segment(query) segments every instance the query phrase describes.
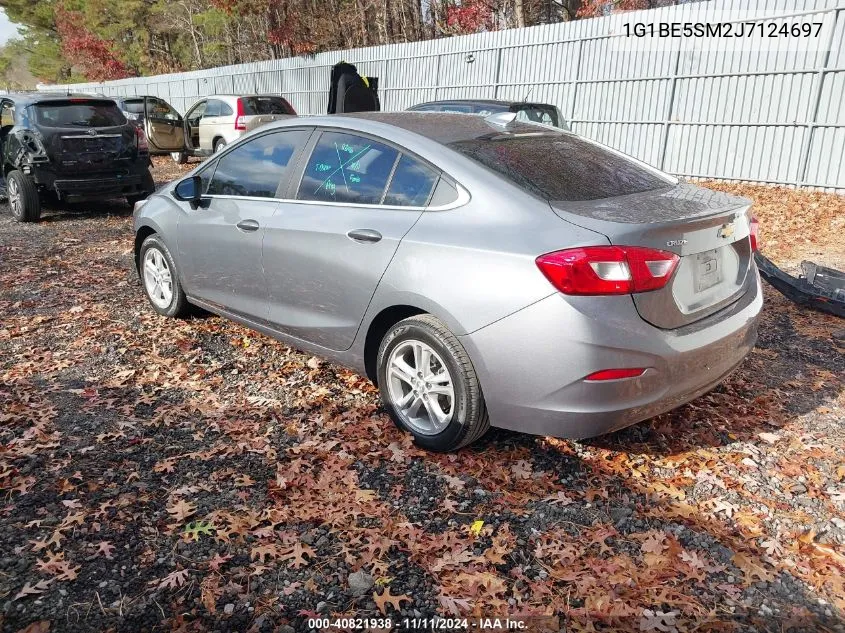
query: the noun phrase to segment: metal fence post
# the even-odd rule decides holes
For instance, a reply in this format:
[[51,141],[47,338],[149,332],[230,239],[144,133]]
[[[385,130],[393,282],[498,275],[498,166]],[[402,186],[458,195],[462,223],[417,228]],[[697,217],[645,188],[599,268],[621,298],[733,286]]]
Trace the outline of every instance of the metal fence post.
[[433,99],[435,102],[438,98],[438,89],[440,82],[440,76],[441,60],[443,53],[439,53],[435,58],[436,59],[435,68],[435,77],[434,94]]
[[502,54],[502,50],[500,47],[497,51],[496,66],[495,70],[494,87],[494,91],[493,98],[498,100],[501,65]]
[[660,142],[660,154],[658,166],[661,170],[665,170],[665,161],[668,145],[669,130],[674,109],[674,103],[676,91],[677,78],[680,62],[682,39],[679,43],[674,60],[669,93],[665,110]]
[[581,75],[581,69],[584,45],[584,41],[582,38],[579,42],[575,78],[572,84],[572,93],[570,103],[569,115],[570,127],[574,133],[574,126],[577,92]]
[[833,13],[833,24],[822,60],[817,70],[811,115],[808,121],[802,145],[798,174],[798,181],[801,187],[807,184],[807,174],[809,170],[810,154],[817,126],[818,116],[823,88],[832,47],[842,7],[835,7],[825,14]]

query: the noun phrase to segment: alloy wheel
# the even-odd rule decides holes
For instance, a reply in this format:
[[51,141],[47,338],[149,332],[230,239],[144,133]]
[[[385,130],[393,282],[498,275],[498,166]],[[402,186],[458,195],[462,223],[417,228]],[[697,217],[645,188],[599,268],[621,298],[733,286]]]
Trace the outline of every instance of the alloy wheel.
[[13,215],[19,219],[22,215],[22,203],[20,191],[17,182],[13,179],[9,179],[7,186],[7,195],[10,208]]
[[391,353],[387,368],[388,390],[391,402],[402,420],[417,433],[424,435],[434,435],[443,431],[451,422],[454,412],[455,393],[452,378],[447,366],[439,354],[430,345],[418,340],[411,339],[400,342]]
[[144,255],[143,272],[145,289],[152,302],[160,309],[167,309],[172,300],[173,296],[172,274],[165,257],[162,252],[154,247],[150,247]]

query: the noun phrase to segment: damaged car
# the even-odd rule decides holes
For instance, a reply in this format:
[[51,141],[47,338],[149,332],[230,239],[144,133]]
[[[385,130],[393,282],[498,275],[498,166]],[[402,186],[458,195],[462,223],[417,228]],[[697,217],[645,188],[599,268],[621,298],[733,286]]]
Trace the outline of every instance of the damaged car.
[[82,95],[45,93],[4,94],[0,100],[0,152],[5,191],[13,218],[21,222],[35,222],[40,218],[42,202],[46,199],[65,202],[122,197],[132,206],[155,190],[150,168],[149,146],[144,131],[126,118],[112,99]]

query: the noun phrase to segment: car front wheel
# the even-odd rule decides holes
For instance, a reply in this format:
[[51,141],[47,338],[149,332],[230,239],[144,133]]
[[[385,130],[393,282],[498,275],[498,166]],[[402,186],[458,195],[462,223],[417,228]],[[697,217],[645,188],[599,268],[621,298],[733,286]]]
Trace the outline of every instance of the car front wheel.
[[139,272],[145,292],[153,308],[160,314],[170,317],[178,317],[186,314],[188,305],[186,297],[180,283],[175,263],[164,242],[155,234],[147,237],[142,244],[139,255]]
[[432,451],[445,452],[456,450],[477,440],[489,430],[489,420],[482,392],[470,358],[460,342],[441,321],[430,315],[418,315],[399,322],[383,337],[378,354],[378,380],[381,397],[388,413],[399,428],[411,433],[419,446]]
[[6,178],[8,202],[13,218],[19,222],[38,222],[41,212],[41,204],[39,194],[35,183],[31,177],[18,170],[13,170],[8,173]]
[[171,152],[170,156],[176,164],[182,165],[187,163],[188,159],[187,152],[183,151],[177,152]]

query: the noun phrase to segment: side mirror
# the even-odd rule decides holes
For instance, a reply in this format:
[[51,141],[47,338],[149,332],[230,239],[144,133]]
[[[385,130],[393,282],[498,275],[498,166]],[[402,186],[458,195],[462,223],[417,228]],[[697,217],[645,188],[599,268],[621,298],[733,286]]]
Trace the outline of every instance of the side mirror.
[[200,175],[194,175],[178,183],[174,190],[174,197],[178,200],[191,202],[194,207],[200,204],[202,193],[202,181]]

